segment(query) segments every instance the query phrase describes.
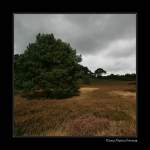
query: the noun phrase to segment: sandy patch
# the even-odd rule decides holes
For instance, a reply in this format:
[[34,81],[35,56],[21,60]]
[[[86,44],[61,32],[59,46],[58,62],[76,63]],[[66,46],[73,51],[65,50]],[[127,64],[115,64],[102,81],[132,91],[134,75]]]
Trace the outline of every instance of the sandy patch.
[[127,97],[128,96],[136,96],[136,93],[135,92],[123,91],[111,91],[110,94],[123,96]]
[[90,92],[100,89],[98,88],[93,88],[87,87],[83,87],[79,89],[81,90],[79,91],[84,92]]

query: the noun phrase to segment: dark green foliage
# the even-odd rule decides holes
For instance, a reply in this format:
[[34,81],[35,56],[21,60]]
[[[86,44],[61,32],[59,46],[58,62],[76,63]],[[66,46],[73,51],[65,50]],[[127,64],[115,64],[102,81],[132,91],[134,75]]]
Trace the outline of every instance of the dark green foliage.
[[81,65],[78,65],[79,73],[80,82],[82,83],[89,84],[91,79],[94,78],[94,74],[88,69],[89,68]]
[[17,136],[22,136],[24,133],[23,129],[19,128],[15,128],[14,131],[14,135]]
[[29,92],[34,94],[38,92],[43,92],[45,96],[52,98],[61,98],[68,97],[74,95],[78,92],[78,88],[77,81],[79,77],[78,72],[78,64],[81,60],[81,56],[76,55],[76,50],[71,48],[70,44],[63,42],[59,39],[58,40],[54,38],[53,34],[37,34],[35,43],[29,43],[26,50],[25,50],[24,54],[14,56],[14,69],[15,73],[14,80],[15,89],[17,90],[21,90],[24,92]]
[[136,74],[133,73],[133,74],[117,75],[111,74],[102,78],[106,79],[109,79],[118,80],[131,81],[136,80]]
[[99,69],[95,70],[95,77],[97,78],[101,78],[102,76],[102,74],[106,74],[106,71],[101,68],[97,68]]

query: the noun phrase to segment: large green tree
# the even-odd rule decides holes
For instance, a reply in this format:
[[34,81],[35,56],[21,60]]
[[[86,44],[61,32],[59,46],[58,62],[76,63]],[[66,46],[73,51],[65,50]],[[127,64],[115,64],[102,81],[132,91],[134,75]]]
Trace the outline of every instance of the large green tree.
[[78,72],[78,63],[81,62],[81,55],[76,55],[76,50],[71,47],[70,44],[66,43],[59,39],[55,39],[53,35],[54,34],[41,34],[39,33],[36,37],[36,41],[33,43],[29,43],[24,53],[20,55],[16,55],[14,58],[14,73],[15,71],[14,81],[15,89],[17,90],[21,90],[24,92],[36,93],[40,91],[46,96],[48,97],[55,98],[61,98],[68,97],[74,95],[79,92],[78,91],[78,86],[77,81],[79,77]]

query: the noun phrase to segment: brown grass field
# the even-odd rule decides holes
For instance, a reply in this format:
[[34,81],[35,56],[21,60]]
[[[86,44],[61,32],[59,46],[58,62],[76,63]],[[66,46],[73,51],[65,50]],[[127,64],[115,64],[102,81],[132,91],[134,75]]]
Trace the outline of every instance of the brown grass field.
[[29,100],[25,98],[18,94],[14,96],[14,127],[15,136],[132,136],[136,137],[136,84],[132,84],[131,81],[101,81],[98,83],[92,83],[88,85],[82,85],[80,88],[80,95],[71,98],[58,100],[44,99],[37,99]]

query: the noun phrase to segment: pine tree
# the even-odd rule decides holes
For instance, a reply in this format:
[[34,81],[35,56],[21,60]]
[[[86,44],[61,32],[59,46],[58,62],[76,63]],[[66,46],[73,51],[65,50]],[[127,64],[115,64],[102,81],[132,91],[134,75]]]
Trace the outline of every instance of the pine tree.
[[20,90],[24,92],[30,92],[34,94],[38,91],[42,91],[42,94],[43,92],[45,96],[52,98],[60,98],[69,97],[74,95],[77,93],[79,88],[77,83],[78,77],[78,63],[81,62],[81,55],[76,55],[76,50],[71,47],[70,44],[66,43],[59,39],[55,39],[53,34],[41,34],[39,33],[36,37],[36,41],[33,43],[29,43],[28,47],[27,48],[23,54],[15,56],[14,67],[15,76],[14,77],[14,82],[15,88],[16,90]]

